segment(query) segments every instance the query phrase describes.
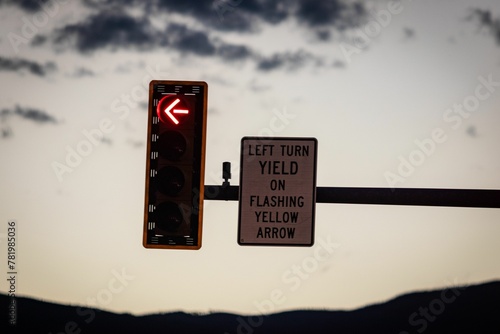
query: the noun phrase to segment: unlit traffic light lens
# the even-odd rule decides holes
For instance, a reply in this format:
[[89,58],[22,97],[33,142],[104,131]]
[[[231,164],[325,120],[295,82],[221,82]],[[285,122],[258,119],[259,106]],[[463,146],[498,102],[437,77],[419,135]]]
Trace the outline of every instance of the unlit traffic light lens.
[[179,160],[186,151],[187,144],[186,140],[182,134],[176,131],[167,131],[159,135],[159,149],[160,155],[169,160],[174,161]]
[[158,173],[158,189],[164,194],[170,196],[174,196],[178,194],[182,189],[185,183],[185,179],[184,175],[180,169],[176,167],[172,166],[166,166],[168,167],[161,168]]
[[159,219],[158,219],[156,223],[159,229],[163,230],[167,232],[175,232],[179,228],[183,221],[183,216],[181,211],[177,204],[170,202],[164,202],[160,203],[156,209],[156,214]]

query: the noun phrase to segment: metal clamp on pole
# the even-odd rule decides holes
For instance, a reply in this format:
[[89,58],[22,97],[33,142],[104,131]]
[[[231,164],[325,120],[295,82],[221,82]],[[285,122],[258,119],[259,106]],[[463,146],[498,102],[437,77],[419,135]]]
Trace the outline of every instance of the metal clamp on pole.
[[224,181],[222,185],[224,187],[226,187],[230,185],[229,179],[230,181],[231,177],[231,163],[229,162],[223,162],[222,169],[222,177]]
[[230,186],[231,172],[231,162],[223,162],[222,167],[222,177],[224,181],[221,186],[213,185],[205,185],[204,196],[204,200],[223,200],[227,201],[230,200],[234,201],[238,201],[239,197],[239,186]]

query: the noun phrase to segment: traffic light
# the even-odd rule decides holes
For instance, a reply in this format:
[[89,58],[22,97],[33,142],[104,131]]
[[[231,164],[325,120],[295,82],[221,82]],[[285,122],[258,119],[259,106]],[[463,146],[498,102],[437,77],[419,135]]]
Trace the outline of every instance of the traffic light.
[[145,199],[143,245],[147,248],[199,249],[201,245],[204,191],[204,176],[207,100],[207,86],[206,82],[188,81],[159,81],[150,81],[149,96]]

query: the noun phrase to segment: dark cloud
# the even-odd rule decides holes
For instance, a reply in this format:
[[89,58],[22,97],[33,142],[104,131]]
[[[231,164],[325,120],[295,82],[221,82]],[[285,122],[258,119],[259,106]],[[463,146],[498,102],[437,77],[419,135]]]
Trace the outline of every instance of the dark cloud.
[[485,30],[494,37],[495,41],[500,45],[500,18],[493,18],[491,11],[476,8],[472,10],[472,11],[468,18],[478,23],[480,28]]
[[[88,53],[105,48],[115,50],[119,48],[127,49],[134,48],[144,50],[161,47],[171,47],[182,53],[203,56],[212,56],[217,55],[226,60],[231,60],[248,58],[251,54],[250,50],[242,45],[235,45],[221,42],[216,44],[211,39],[206,31],[191,29],[187,25],[176,23],[169,23],[163,31],[154,28],[147,18],[137,18],[121,11],[116,12],[101,12],[91,16],[81,23],[69,25],[56,31],[51,38],[56,45],[73,45],[79,52]],[[48,42],[48,37],[40,36],[35,39],[34,45],[40,45]]]
[[205,26],[224,31],[237,31],[241,32],[254,31],[256,22],[244,9],[243,5],[246,3],[252,4],[255,0],[220,0],[210,1],[188,0],[179,1],[177,0],[156,0],[154,5],[150,7],[161,12],[176,13],[192,17]]
[[42,124],[45,123],[52,123],[56,124],[60,122],[51,115],[41,110],[32,108],[28,108],[17,106],[12,109],[0,109],[0,118],[4,119],[11,116],[18,116],[24,119],[30,120],[36,123]]
[[83,0],[84,4],[99,11],[121,8],[142,8],[146,15],[154,15],[160,13],[177,14],[192,17],[204,26],[214,28],[218,30],[245,31],[251,31],[254,23],[252,19],[245,11],[237,10],[242,2],[252,2],[255,0],[208,0],[204,1],[194,0],[153,0],[149,1],[137,0],[131,0],[121,1],[117,6],[117,2],[113,0]]
[[276,53],[268,57],[261,57],[258,61],[257,65],[257,69],[261,71],[270,71],[283,68],[289,70],[294,70],[303,67],[307,63],[311,61],[318,63],[320,62],[319,60],[309,53],[302,50],[295,52],[288,52]]
[[182,14],[187,14],[187,15],[200,17],[207,16],[211,11],[212,5],[212,1],[186,0],[181,1],[175,0],[157,0],[152,2],[156,4],[156,8],[171,11]]
[[[200,56],[218,56],[226,60],[239,60],[249,58],[252,54],[251,50],[243,45],[235,45],[219,41],[215,42],[211,39],[206,31],[191,29],[187,25],[176,23],[169,23],[162,32],[154,28],[146,18],[135,18],[126,13],[119,11],[117,12],[103,12],[91,16],[81,23],[69,25],[56,31],[52,39],[55,44],[72,44],[79,52],[88,53],[104,48],[110,48],[114,50],[120,48],[126,49],[131,48],[150,49],[160,47],[171,47],[182,53]],[[47,42],[48,37],[40,36],[35,39],[34,45],[39,45]],[[86,71],[78,74],[91,74]],[[178,7],[184,9],[184,4]]]
[[[97,13],[105,12],[107,14],[94,16],[94,23],[106,26],[105,21],[109,21],[110,32],[102,30],[104,36],[96,36],[96,43],[111,41],[110,35],[117,31],[137,41],[134,37],[144,37],[138,24],[142,23],[149,26],[147,20],[141,19],[135,22],[125,21],[117,21],[122,15],[113,16],[109,13],[122,12],[126,9],[142,9],[146,18],[159,13],[178,14],[191,17],[204,26],[221,31],[252,32],[258,31],[260,23],[278,24],[288,19],[294,18],[309,27],[329,26],[344,29],[352,27],[358,24],[361,18],[366,16],[365,7],[361,1],[355,0],[207,0],[153,0],[149,1],[137,0],[83,0],[82,3]],[[28,12],[40,11],[45,5],[50,6],[57,5],[57,0],[0,0],[0,4],[6,4],[15,5]],[[79,46],[84,50],[86,45],[92,45],[86,37],[86,31],[82,31],[80,25],[69,25],[67,33],[78,33],[81,37]],[[126,29],[125,25],[138,30],[137,35],[131,32],[135,29]],[[146,45],[150,41],[145,41]]]
[[48,37],[46,36],[40,35],[35,35],[31,41],[31,45],[36,46],[40,46],[48,42]]
[[205,32],[193,30],[184,25],[173,23],[168,26],[166,30],[168,33],[169,42],[179,50],[179,51],[184,52],[193,53],[197,55],[204,56],[209,56],[215,54],[216,48],[210,40],[208,36]]
[[[294,20],[313,33],[319,41],[325,42],[331,40],[333,31],[351,28],[360,23],[366,15],[365,7],[356,0],[216,0],[210,1],[188,0],[152,0],[147,2],[139,0],[126,0],[120,3],[109,0],[83,0],[84,4],[94,12],[80,22],[67,25],[55,30],[52,35],[41,35],[34,38],[32,42],[34,46],[52,43],[59,48],[73,48],[83,53],[89,53],[103,49],[109,50],[130,49],[145,51],[160,48],[178,51],[184,54],[206,57],[217,57],[224,61],[252,60],[257,62],[257,68],[263,72],[281,68],[290,69],[298,68],[315,58],[311,55],[301,52],[284,52],[265,57],[248,46],[226,43],[221,36],[214,38],[214,30],[225,32],[251,33],[259,31],[263,23],[276,25],[286,20]],[[204,28],[193,28],[181,23],[172,22],[172,13],[184,16],[195,22],[194,27],[200,26]],[[163,27],[157,26],[165,17],[169,20]]]
[[267,0],[263,1],[255,0],[222,0],[219,2],[225,3],[227,6],[232,7],[234,12],[240,12],[248,14],[253,20],[260,19],[267,23],[276,24],[281,22],[289,17],[293,9],[293,1],[287,0]]
[[295,14],[299,21],[311,27],[319,27],[330,26],[335,27],[341,30],[348,29],[360,24],[366,13],[364,5],[360,2],[356,2],[339,0],[323,0],[319,1],[315,0],[298,0],[298,8]]
[[0,71],[14,71],[12,72],[22,71],[20,72],[27,71],[33,75],[42,76],[40,77],[46,76],[50,72],[55,71],[56,65],[52,62],[48,62],[44,64],[25,59],[19,58],[8,58],[0,56]]
[[286,61],[286,56],[278,54],[274,54],[273,56],[266,58],[262,58],[258,63],[257,67],[259,70],[266,71],[270,71],[278,68],[283,66]]
[[225,60],[233,61],[234,60],[243,60],[251,57],[253,53],[249,48],[243,45],[230,44],[219,40],[213,41],[205,31],[192,29],[183,24],[171,23],[166,29],[166,35],[168,35],[168,44],[183,53],[194,54],[200,56],[218,56]]
[[300,1],[297,13],[297,16],[299,20],[311,26],[318,26],[330,24],[334,21],[340,19],[340,15],[344,10],[344,4],[338,1],[334,0],[324,0],[320,1],[312,0],[303,0]]
[[331,37],[331,32],[328,30],[319,30],[315,32],[317,39],[321,41],[329,41]]
[[78,50],[84,53],[107,47],[114,49],[121,47],[133,47],[142,49],[149,48],[159,44],[163,44],[163,35],[153,28],[148,19],[144,18],[137,18],[123,12],[117,11],[104,11],[91,16],[81,23],[68,25],[55,31],[53,41],[57,44],[73,43]]
[[89,7],[91,7],[97,9],[104,9],[115,8],[118,6],[129,6],[139,4],[141,3],[141,0],[122,0],[118,1],[114,0],[83,0],[82,2]]
[[490,11],[477,8],[472,10],[472,12],[470,16],[471,19],[476,19],[481,25],[486,26],[490,26],[494,24],[494,20],[493,19],[492,14]]
[[202,6],[197,6],[193,3],[199,4],[196,0],[188,1],[182,1],[182,5],[177,5],[181,1],[169,0],[161,2],[167,7],[178,11],[178,6],[193,7],[197,8],[190,13],[206,24],[219,30],[254,31],[260,21],[272,24],[278,24],[293,17],[310,28],[329,26],[344,29],[358,25],[366,15],[365,7],[361,1],[339,0],[227,0],[216,0],[211,6],[218,16],[219,22],[215,22],[213,16],[207,16],[208,11]]
[[347,0],[230,0],[201,1],[197,0],[156,0],[151,8],[170,13],[174,12],[192,17],[205,26],[222,31],[253,32],[257,31],[260,23],[278,24],[288,19],[294,18],[309,27],[331,26],[341,29],[346,29],[359,24],[361,18],[366,16],[366,11],[362,2]]
[[217,50],[217,54],[221,57],[226,60],[232,61],[233,60],[241,60],[246,59],[252,56],[252,51],[247,47],[243,45],[223,44],[219,46]]
[[[222,31],[249,32],[257,31],[260,23],[278,24],[288,19],[294,18],[309,27],[331,26],[340,29],[346,29],[357,25],[366,15],[365,7],[361,1],[351,0],[228,0],[201,1],[197,0],[154,0],[145,2],[141,0],[127,0],[120,4],[121,8],[134,7],[142,7],[148,16],[158,13],[174,13],[191,17],[204,26]],[[101,9],[109,9],[115,3],[111,0],[85,0],[84,3],[93,8]]]
[[16,5],[21,8],[29,12],[35,12],[41,9],[41,4],[45,3],[48,1],[28,0],[0,0],[0,5],[7,4],[12,5]]

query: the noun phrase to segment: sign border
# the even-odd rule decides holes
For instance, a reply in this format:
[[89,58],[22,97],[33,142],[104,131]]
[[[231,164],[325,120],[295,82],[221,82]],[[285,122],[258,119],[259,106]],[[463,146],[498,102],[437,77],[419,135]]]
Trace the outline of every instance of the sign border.
[[[270,137],[246,136],[241,138],[240,147],[240,165],[239,188],[238,215],[238,226],[237,241],[240,246],[273,246],[278,247],[282,246],[309,247],[313,246],[315,241],[315,222],[316,200],[317,176],[317,160],[318,140],[314,137]],[[306,244],[302,243],[301,244],[291,243],[256,243],[252,242],[248,243],[240,243],[242,206],[241,201],[243,189],[242,182],[244,172],[243,167],[243,162],[244,154],[243,156],[244,140],[260,140],[264,142],[281,141],[313,141],[314,145],[314,158],[313,165],[314,163],[313,184],[312,205],[311,228],[311,242]]]

